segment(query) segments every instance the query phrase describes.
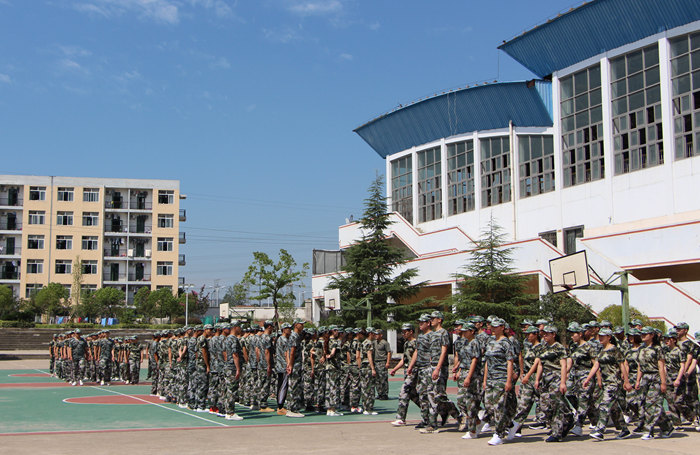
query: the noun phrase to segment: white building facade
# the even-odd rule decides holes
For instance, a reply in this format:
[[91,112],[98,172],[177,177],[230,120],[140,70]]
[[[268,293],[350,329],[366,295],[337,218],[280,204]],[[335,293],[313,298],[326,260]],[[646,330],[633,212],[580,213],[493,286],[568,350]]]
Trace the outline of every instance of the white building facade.
[[[419,268],[418,281],[431,281],[426,295],[443,296],[457,285],[452,275],[468,263],[471,249],[492,217],[504,229],[515,252],[515,270],[531,277],[541,295],[551,290],[548,260],[586,249],[589,263],[603,279],[623,270],[630,272],[630,304],[650,316],[672,324],[683,320],[700,330],[700,159],[700,3],[683,0],[600,0],[590,2],[501,45],[502,49],[540,77],[532,81],[497,83],[453,91],[403,107],[359,127],[356,131],[386,162],[387,194],[395,222],[391,228],[392,240],[410,250],[414,259],[405,266]],[[578,290],[572,294],[598,312],[610,304],[620,304],[620,292]],[[313,278],[314,301],[320,304],[331,270],[320,270]],[[357,223],[339,227],[340,250],[360,237]]]

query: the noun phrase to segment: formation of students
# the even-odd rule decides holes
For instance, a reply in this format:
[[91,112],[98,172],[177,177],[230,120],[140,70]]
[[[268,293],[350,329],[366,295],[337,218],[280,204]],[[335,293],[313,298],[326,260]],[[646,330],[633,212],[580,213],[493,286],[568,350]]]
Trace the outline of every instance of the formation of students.
[[[153,339],[143,344],[134,337],[111,339],[107,330],[82,337],[79,330],[55,336],[51,346],[51,372],[77,386],[91,380],[107,386],[114,380],[138,384],[140,363],[148,358],[148,378],[152,379],[151,394],[182,408],[214,414],[229,420],[242,420],[235,407],[299,418],[310,412],[340,417],[345,412],[375,415],[374,400],[388,400],[388,376],[404,370],[394,426],[405,426],[408,407],[411,400],[420,408],[421,422],[415,426],[424,434],[436,433],[453,417],[466,439],[474,439],[485,433],[493,433],[488,443],[495,446],[518,437],[533,406],[537,408],[531,429],[550,429],[546,442],[558,442],[569,436],[582,436],[585,423],[589,422],[590,437],[603,441],[606,428],[613,424],[620,440],[639,432],[643,439],[666,438],[688,421],[700,432],[697,365],[700,347],[688,338],[688,324],[679,323],[665,334],[634,319],[627,332],[606,322],[570,323],[564,336],[548,320],[522,321],[522,341],[503,319],[493,316],[457,320],[451,333],[443,327],[443,313],[436,311],[421,315],[416,324],[402,325],[403,357],[391,370],[392,353],[382,331],[371,328],[345,328],[334,326],[305,329],[303,320],[282,324],[278,332],[272,321],[244,328],[240,322],[182,328],[153,333]],[[457,403],[448,400],[447,385],[450,378],[458,384]]]

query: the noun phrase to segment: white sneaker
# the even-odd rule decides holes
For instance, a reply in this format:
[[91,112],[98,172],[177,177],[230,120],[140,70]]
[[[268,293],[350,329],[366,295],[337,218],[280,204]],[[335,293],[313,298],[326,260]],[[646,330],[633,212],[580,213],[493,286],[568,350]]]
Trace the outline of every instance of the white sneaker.
[[631,422],[631,417],[627,415],[624,415],[624,420],[626,424],[630,424]]
[[356,413],[358,413],[358,414],[363,412],[363,408],[361,407],[357,407],[356,409]]
[[516,434],[520,428],[520,425],[515,422],[513,422],[513,424],[509,430],[506,439],[510,441],[510,440],[514,439]]
[[476,439],[477,437],[477,433],[470,432],[466,432],[462,437],[462,439]]
[[291,411],[287,411],[286,416],[288,417],[297,418],[301,418],[305,417],[304,414],[303,414],[296,412]]
[[343,416],[343,413],[335,411],[329,411],[329,413],[327,415],[332,417]]
[[102,386],[106,385],[105,384],[103,380],[101,381],[100,382],[101,387]]
[[492,431],[492,430],[489,423],[484,423],[479,433],[487,433]]
[[595,430],[597,428],[595,424],[591,423],[588,428],[590,430]]
[[226,420],[230,420],[239,421],[243,420],[244,418],[235,413],[233,414],[227,414],[225,417]]
[[406,422],[404,420],[398,419],[392,422],[391,421],[391,425],[397,427],[401,426],[405,426],[406,424]]
[[576,436],[582,436],[582,429],[579,425],[575,425],[570,431],[570,433]]
[[83,386],[84,384],[82,380],[80,380],[79,383],[80,386]]
[[76,386],[77,384],[77,383],[73,381],[74,382],[69,383],[73,386]]
[[649,440],[653,439],[653,436],[649,433],[645,433],[641,438],[641,440]]
[[498,445],[503,444],[504,441],[496,434],[493,435],[493,436],[488,442],[489,445]]
[[478,416],[479,420],[483,420],[486,414],[485,410],[482,409],[478,411]]
[[370,412],[369,412],[365,410],[365,411],[362,412],[363,415],[370,415]]
[[194,411],[200,413],[204,413],[208,412],[208,410],[203,408],[198,408]]

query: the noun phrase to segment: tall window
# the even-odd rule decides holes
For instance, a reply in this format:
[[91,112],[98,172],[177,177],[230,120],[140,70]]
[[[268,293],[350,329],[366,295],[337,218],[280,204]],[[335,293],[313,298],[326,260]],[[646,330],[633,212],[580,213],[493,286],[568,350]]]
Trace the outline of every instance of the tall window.
[[57,212],[57,225],[64,225],[68,226],[73,224],[73,212],[66,212],[61,211]]
[[568,228],[563,230],[565,246],[564,244],[565,254],[572,254],[576,252],[576,238],[583,238],[584,226],[579,226],[577,227]]
[[160,236],[157,240],[157,247],[158,251],[173,251],[173,239],[172,237],[168,238],[160,238]]
[[480,140],[481,151],[480,156],[482,207],[491,206],[510,201],[511,197],[510,160],[509,156],[510,152],[509,137],[494,137]]
[[563,176],[563,185],[567,187],[597,180],[604,178],[604,166],[600,66],[597,65],[560,79]]
[[161,228],[170,228],[174,227],[174,215],[170,214],[159,214],[158,217],[158,227]]
[[82,218],[83,222],[83,226],[97,226],[99,223],[99,216],[98,212],[83,212]]
[[83,260],[82,262],[81,260],[82,270],[83,274],[97,274],[97,269],[98,265],[96,260]]
[[412,182],[412,161],[410,155],[395,160],[391,162],[392,176],[392,211],[398,212],[407,220],[412,223],[413,219]]
[[442,214],[441,163],[441,151],[439,146],[431,149],[419,152],[417,155],[418,165],[417,170],[418,174],[419,222],[431,221],[440,218]]
[[85,250],[97,250],[98,248],[98,237],[96,236],[82,236],[82,249]]
[[169,276],[173,274],[173,262],[163,261],[159,262],[157,262],[157,275]]
[[97,188],[84,188],[83,191],[83,201],[86,202],[99,202],[99,189]]
[[72,261],[70,260],[56,260],[55,265],[55,273],[58,274],[68,274],[72,273]]
[[658,44],[622,56],[611,61],[611,83],[614,151],[615,161],[614,171],[616,175],[663,164],[663,141],[661,117],[659,59]]
[[72,249],[72,236],[66,235],[57,235],[56,238],[56,249],[63,250],[67,250]]
[[25,289],[25,298],[29,299],[36,295],[37,292],[42,288],[42,284],[32,283],[31,284],[27,283]]
[[74,188],[70,187],[59,187],[57,191],[57,200],[60,201],[73,201],[74,193]]
[[671,41],[671,66],[674,126],[675,152],[676,160],[700,155],[700,32],[690,35],[686,35]]
[[174,202],[174,191],[172,190],[159,190],[158,193],[158,203],[161,204],[173,204]]
[[41,186],[30,186],[29,197],[29,199],[33,201],[38,200],[36,201],[41,201],[45,200],[46,196],[46,187]]
[[522,198],[553,191],[555,179],[554,166],[553,136],[531,135],[519,136],[519,164],[520,196]]
[[27,262],[27,273],[30,274],[39,274],[43,273],[43,260],[39,259],[28,259]]
[[474,166],[474,153],[473,140],[472,140],[447,145],[448,183],[448,215],[453,215],[470,211],[475,209]]
[[28,220],[30,225],[43,225],[45,222],[45,212],[43,211],[29,211],[29,216]]
[[44,247],[44,235],[28,235],[27,243],[28,241],[27,248],[30,249],[43,249]]

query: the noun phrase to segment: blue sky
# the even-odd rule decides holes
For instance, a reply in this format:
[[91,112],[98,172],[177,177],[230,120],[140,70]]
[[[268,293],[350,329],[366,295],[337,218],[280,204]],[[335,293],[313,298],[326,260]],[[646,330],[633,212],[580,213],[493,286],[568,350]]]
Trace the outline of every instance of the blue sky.
[[580,3],[573,0],[420,1],[300,0],[0,0],[0,150],[5,158],[0,174],[19,174],[178,179],[187,198],[182,205],[189,215],[181,230],[187,231],[187,265],[180,274],[194,284],[232,284],[241,278],[257,249],[275,256],[280,247],[288,249],[299,262],[310,262],[312,248],[337,248],[337,228],[351,214],[360,215],[366,191],[376,172],[384,173],[384,162],[352,130],[382,113],[425,96],[477,82],[533,78],[529,72],[496,48],[500,43]]

